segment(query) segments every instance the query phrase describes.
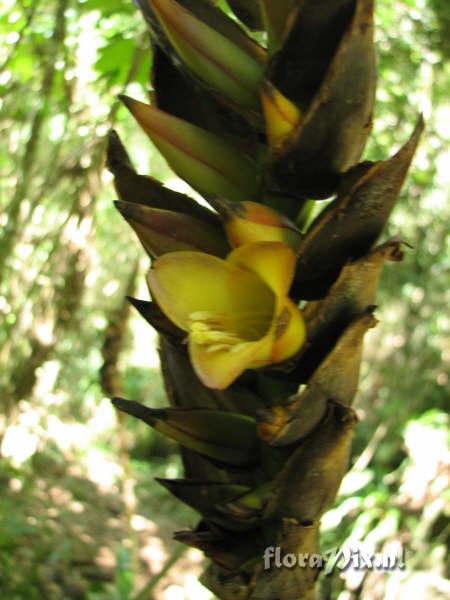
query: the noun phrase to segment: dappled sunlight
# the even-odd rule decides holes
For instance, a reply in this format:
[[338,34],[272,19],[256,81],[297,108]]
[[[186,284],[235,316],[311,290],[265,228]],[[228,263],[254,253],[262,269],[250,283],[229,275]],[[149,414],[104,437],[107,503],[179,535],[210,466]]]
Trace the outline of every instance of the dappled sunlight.
[[438,506],[429,505],[428,510],[432,512],[437,508],[439,512],[445,509],[445,495],[450,487],[450,448],[448,436],[449,419],[445,420],[442,414],[441,419],[441,428],[437,428],[431,424],[413,422],[408,425],[405,434],[405,443],[410,459],[410,463],[406,469],[403,482],[399,489],[400,495],[399,501],[403,506],[408,506],[413,510],[419,509],[436,500]]
[[[68,544],[73,562],[72,571],[84,587],[91,578],[113,583],[118,564],[117,550],[122,547],[133,553],[135,547],[139,561],[138,587],[145,585],[151,576],[162,570],[173,552],[173,544],[158,522],[139,512],[139,505],[129,517],[120,497],[119,488],[124,482],[123,466],[119,465],[112,449],[101,449],[91,446],[104,437],[109,437],[116,427],[115,412],[111,408],[110,402],[105,399],[97,406],[91,406],[92,417],[83,424],[64,422],[54,415],[47,415],[23,402],[17,425],[11,425],[4,436],[1,449],[3,457],[14,467],[24,469],[19,477],[11,477],[8,483],[9,495],[22,498],[25,483],[29,513],[23,515],[24,522],[38,533],[42,523],[52,534],[53,553],[63,552],[55,564],[64,559],[63,544]],[[176,588],[183,591],[184,600],[207,600],[211,597],[196,580],[201,570],[202,557],[199,551],[187,551],[158,585],[159,597],[164,598]],[[49,453],[48,443],[60,452],[61,456]],[[31,462],[35,465],[31,473],[26,465]],[[156,504],[152,512],[157,517]],[[41,470],[42,476],[36,479]]]
[[0,455],[11,460],[11,464],[18,468],[33,455],[38,449],[42,434],[42,428],[40,424],[41,411],[31,407],[30,403],[22,402],[19,407],[20,413],[16,423],[9,426],[6,430],[2,439],[0,449]]
[[[161,582],[156,589],[157,597],[163,600],[170,600],[173,598],[183,600],[213,600],[214,596],[198,580],[202,572],[204,564],[204,560],[201,551],[189,547],[170,572],[170,576],[165,577]],[[171,579],[177,583],[170,583]]]
[[38,447],[40,438],[38,434],[31,432],[27,426],[18,424],[19,425],[10,426],[5,433],[1,445],[0,452],[3,457],[11,459],[11,464],[18,468],[35,453]]
[[156,523],[144,517],[145,516],[135,514],[131,517],[130,522],[132,528],[136,531],[140,532],[144,531],[147,533],[156,533],[157,527]]
[[47,439],[54,441],[61,450],[66,453],[72,450],[87,450],[92,440],[92,438],[84,426],[78,423],[65,423],[52,414],[48,416],[46,430],[46,434]]
[[144,545],[140,548],[139,553],[140,558],[146,563],[149,570],[155,574],[161,570],[168,557],[167,553],[161,541],[158,537],[150,537],[145,540]]
[[[395,493],[389,496],[377,491],[376,482],[376,453],[378,444],[386,433],[384,427],[374,434],[374,445],[370,440],[366,449],[343,479],[339,494],[338,505],[323,515],[322,524],[324,531],[337,529],[350,520],[355,523],[348,538],[343,540],[338,547],[361,551],[367,556],[374,556],[377,552],[386,555],[401,556],[406,567],[386,571],[366,570],[355,567],[352,562],[339,576],[345,581],[346,590],[339,595],[339,599],[353,599],[351,593],[362,588],[364,592],[364,599],[376,600],[380,599],[402,600],[406,598],[440,598],[440,594],[449,589],[449,582],[442,577],[444,566],[445,546],[437,546],[433,556],[427,556],[422,545],[430,529],[447,516],[449,507],[444,495],[450,486],[450,449],[448,435],[448,415],[431,410],[420,419],[408,422],[404,428],[403,446],[407,453],[405,460],[393,472],[384,474],[381,486],[394,485]],[[402,515],[405,511],[411,516],[419,516],[419,523],[413,539],[407,530],[398,526]],[[433,572],[415,573],[415,566],[420,565],[423,569],[426,562]]]
[[[157,332],[144,322],[140,316],[136,318],[132,319],[131,325],[131,329],[133,337],[133,350],[130,356],[130,362],[135,365],[148,368],[158,368],[160,363],[157,348]],[[142,296],[145,298],[149,295],[147,293]]]
[[113,460],[107,458],[104,452],[93,449],[89,449],[85,460],[87,475],[89,479],[97,484],[101,490],[117,489],[116,485],[123,474],[122,468]]

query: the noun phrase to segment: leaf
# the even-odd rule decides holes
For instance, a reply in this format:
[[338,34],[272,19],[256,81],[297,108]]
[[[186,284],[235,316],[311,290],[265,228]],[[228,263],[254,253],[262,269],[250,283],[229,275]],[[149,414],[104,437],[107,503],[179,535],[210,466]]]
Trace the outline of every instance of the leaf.
[[129,156],[116,131],[111,130],[108,137],[107,160],[107,167],[114,176],[114,184],[120,199],[125,202],[131,202],[159,209],[169,210],[192,216],[213,226],[220,227],[220,220],[217,214],[204,207],[188,196],[165,187],[158,181],[151,177],[137,174],[132,164]]
[[272,491],[272,481],[265,481],[265,482],[251,489],[249,489],[234,498],[228,500],[224,499],[217,501],[217,508],[226,514],[231,514],[236,518],[244,522],[261,512],[268,498]]
[[317,217],[305,235],[298,252],[298,263],[294,295],[306,299],[316,299],[324,296],[329,287],[337,277],[343,265],[350,259],[358,258],[368,251],[381,234],[397,199],[416,149],[424,126],[423,119],[420,118],[410,139],[394,156],[387,160],[374,163],[363,163],[345,175],[338,197]]
[[99,57],[95,64],[95,69],[101,77],[106,77],[110,86],[124,83],[131,63],[136,50],[136,44],[134,40],[125,38],[122,35],[119,34],[109,39],[107,44],[100,48],[98,52]]
[[207,196],[221,196],[230,200],[248,200],[257,196],[259,187],[259,170],[256,163],[223,139],[207,131],[162,111],[153,106],[145,104],[121,95],[122,100],[144,130],[161,152],[175,172],[201,193]]
[[[264,51],[251,37],[247,35],[238,24],[221,10],[208,0],[178,0],[178,4],[191,13],[198,19],[214,30],[230,40],[244,52],[249,54],[259,61],[264,61]],[[167,51],[167,39],[162,31],[157,18],[152,8],[152,0],[136,0],[144,15],[154,38],[158,43],[162,47]]]
[[206,523],[204,529],[195,531],[189,530],[175,532],[174,539],[185,544],[201,549],[205,554],[209,558],[214,562],[230,572],[237,570],[244,572],[248,567],[248,563],[252,562],[263,553],[264,545],[264,540],[259,532],[254,532],[248,533],[240,538],[238,546],[236,543],[236,537],[222,530],[210,529],[206,529]]
[[160,23],[165,34],[181,59],[200,79],[236,104],[255,111],[259,110],[258,86],[262,78],[264,59],[263,51],[256,53],[256,44],[251,44],[245,34],[241,30],[239,43],[235,43],[239,29],[234,29],[235,35],[231,38],[197,18],[193,13],[174,0],[149,0],[150,7]]
[[87,0],[79,5],[79,10],[83,12],[94,11],[100,11],[105,17],[115,15],[122,13],[125,14],[133,14],[134,10],[133,6],[127,3],[124,3],[123,0],[109,0],[106,2],[103,0]]
[[[237,412],[254,416],[260,400],[256,395],[241,385],[236,383],[226,390],[220,391],[207,388],[202,384],[194,372],[185,347],[173,344],[170,337],[165,336],[160,339],[160,357],[162,373],[167,394],[171,406],[180,407],[199,407]],[[254,484],[253,472],[227,473],[196,453],[182,449],[184,469],[186,478],[201,478],[205,480]]]
[[221,99],[210,93],[189,73],[174,64],[173,60],[154,43],[153,48],[153,59],[152,80],[156,105],[162,110],[227,139],[243,151],[253,155],[257,154],[260,143],[255,129],[239,114],[225,105]]
[[114,203],[117,209],[134,230],[146,251],[153,258],[168,252],[184,250],[196,250],[223,257],[228,253],[229,247],[222,229],[202,222],[194,217],[168,210],[158,209],[134,203],[120,201]]
[[[347,170],[359,160],[371,129],[376,80],[373,35],[373,0],[357,0],[352,22],[340,40],[315,94],[306,102],[296,94],[286,93],[281,85],[281,91],[292,101],[298,103],[304,115],[298,134],[297,142],[283,159],[273,164],[273,178],[294,193],[313,198],[326,198],[333,194],[338,184],[340,174]],[[338,31],[340,23],[333,21],[333,25]],[[280,87],[276,79],[271,78],[276,87]],[[303,12],[298,15],[301,22]],[[313,48],[306,46],[309,53]],[[313,35],[318,35],[315,27]]]
[[220,503],[227,502],[245,494],[251,490],[248,486],[233,484],[194,480],[181,479],[175,480],[156,478],[156,480],[178,498],[199,512],[203,518],[227,530],[234,531],[248,531],[255,528],[257,521],[253,516],[249,516],[245,519],[236,519],[232,513],[218,510],[216,506]]
[[275,54],[280,48],[301,6],[301,0],[278,0],[274,2],[273,0],[260,0],[264,23],[268,39],[268,49],[271,54]]
[[195,480],[179,479],[171,479],[155,478],[157,481],[177,497],[203,515],[210,514],[215,505],[219,503],[225,503],[245,494],[251,490],[248,486],[232,484],[225,484],[221,482],[215,482]]
[[353,410],[336,403],[330,403],[326,416],[297,449],[293,453],[280,473],[275,479],[273,487],[274,492],[264,512],[264,518],[270,521],[285,518],[296,519],[300,524],[316,522],[334,500],[342,478],[347,468],[353,427],[357,421]]
[[[351,21],[354,8],[355,0],[295,0],[299,7],[297,17],[285,42],[270,64],[268,76],[273,83],[284,94],[306,111],[322,82],[341,40]],[[274,5],[274,10],[278,9],[278,3],[267,0],[263,0],[263,4]],[[281,5],[286,5],[290,0],[282,0]]]
[[403,259],[402,244],[400,240],[393,239],[375,248],[368,254],[355,261],[348,263],[342,270],[339,277],[330,289],[326,297],[322,300],[308,303],[304,311],[308,334],[308,342],[305,351],[299,360],[297,366],[289,375],[296,380],[305,382],[325,358],[345,328],[350,324],[354,317],[361,313],[374,304],[380,275],[385,261],[399,261]]
[[312,432],[325,415],[328,401],[332,400],[344,405],[350,405],[357,389],[362,351],[363,338],[368,329],[375,326],[377,322],[373,315],[373,309],[369,308],[350,323],[338,339],[335,345],[314,373],[308,382],[306,390],[291,399],[290,403],[286,407],[278,406],[271,410],[266,410],[261,413],[262,420],[258,425],[258,429],[262,438],[268,443],[275,446],[283,446],[295,443],[302,439]]
[[[136,417],[143,421],[161,433],[192,450],[221,463],[236,466],[249,466],[257,461],[259,454],[259,441],[254,420],[246,416],[234,413],[204,409],[179,409],[175,408],[159,409],[152,409],[133,401],[126,400],[122,398],[114,398],[113,403],[116,408]],[[233,436],[229,435],[233,430]]]

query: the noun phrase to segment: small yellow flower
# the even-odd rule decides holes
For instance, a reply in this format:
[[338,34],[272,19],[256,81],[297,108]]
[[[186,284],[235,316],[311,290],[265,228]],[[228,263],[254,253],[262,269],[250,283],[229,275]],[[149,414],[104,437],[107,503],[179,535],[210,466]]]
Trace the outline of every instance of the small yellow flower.
[[177,326],[186,331],[190,357],[194,368],[201,381],[210,388],[223,389],[227,387],[248,368],[257,368],[282,361],[294,355],[305,342],[305,327],[301,311],[287,296],[294,274],[296,258],[292,250],[282,242],[263,241],[246,244],[235,249],[224,260],[202,252],[183,251],[166,254],[155,260],[149,275],[149,286],[153,297],[163,311]]

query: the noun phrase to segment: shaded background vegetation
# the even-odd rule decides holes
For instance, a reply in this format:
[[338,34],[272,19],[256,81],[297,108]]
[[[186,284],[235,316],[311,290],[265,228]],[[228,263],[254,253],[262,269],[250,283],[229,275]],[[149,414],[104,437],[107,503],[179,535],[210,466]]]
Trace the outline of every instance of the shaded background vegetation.
[[[120,91],[145,99],[151,58],[145,28],[131,0],[4,1],[0,24],[0,123],[2,146],[0,157],[0,597],[10,599],[200,599],[212,596],[196,583],[201,557],[172,544],[170,531],[195,522],[195,515],[172,500],[151,478],[156,475],[175,477],[180,471],[177,448],[138,424],[116,416],[107,399],[114,392],[158,406],[164,404],[153,332],[124,302],[125,294],[147,297],[142,278],[148,265],[139,245],[112,206],[114,192],[104,164],[105,136],[111,127],[118,128],[141,172],[149,172],[173,186],[181,185],[115,99]],[[448,241],[450,170],[449,40],[450,10],[447,0],[377,0],[377,36],[380,79],[374,131],[365,158],[380,160],[406,140],[419,109],[427,118],[427,131],[386,236],[401,236],[412,246],[402,264],[386,267],[379,296],[378,327],[368,334],[357,409],[362,417],[355,434],[353,467],[344,481],[337,505],[324,518],[323,549],[360,542],[367,550],[383,551],[400,542],[406,549],[407,571],[391,573],[338,571],[323,580],[323,599],[446,598],[450,588],[447,575],[449,446],[447,434],[449,340]]]

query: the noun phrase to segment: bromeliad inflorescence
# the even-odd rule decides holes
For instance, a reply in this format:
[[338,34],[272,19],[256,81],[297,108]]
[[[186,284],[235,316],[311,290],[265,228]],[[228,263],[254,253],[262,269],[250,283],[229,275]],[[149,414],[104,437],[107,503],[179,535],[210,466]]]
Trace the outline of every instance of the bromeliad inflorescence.
[[[230,0],[226,3],[244,26],[212,0],[136,0],[149,27],[152,44],[152,84],[151,105],[123,96],[124,103],[178,176],[203,196],[210,209],[144,175],[137,174],[116,133],[109,136],[108,161],[120,200],[115,204],[139,238],[153,262],[148,278],[152,302],[131,299],[140,312],[160,333],[161,367],[170,407],[157,410],[129,400],[116,399],[114,404],[182,445],[186,479],[162,481],[166,488],[202,514],[194,530],[176,533],[176,539],[203,550],[212,562],[203,580],[221,600],[282,600],[313,599],[317,568],[262,570],[260,561],[266,546],[280,546],[285,553],[318,554],[320,517],[333,501],[347,466],[355,414],[350,405],[356,393],[364,334],[377,323],[373,314],[378,279],[385,260],[401,260],[401,244],[397,239],[375,247],[395,203],[424,126],[420,118],[411,139],[391,158],[377,162],[359,161],[371,130],[376,80],[373,32],[374,0]],[[323,211],[317,200],[332,198]]]

